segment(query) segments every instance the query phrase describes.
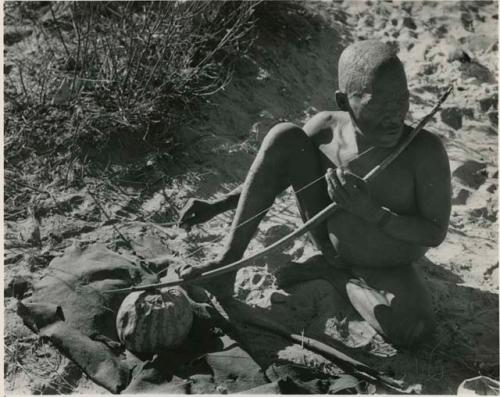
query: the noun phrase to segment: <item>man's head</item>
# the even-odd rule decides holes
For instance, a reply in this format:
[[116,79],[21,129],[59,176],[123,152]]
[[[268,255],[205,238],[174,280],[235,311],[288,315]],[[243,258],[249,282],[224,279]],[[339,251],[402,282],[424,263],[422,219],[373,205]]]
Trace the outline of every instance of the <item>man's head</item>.
[[370,144],[377,146],[388,147],[394,146],[399,140],[403,132],[404,120],[409,108],[409,96],[405,72],[402,64],[396,54],[394,47],[376,40],[368,40],[353,44],[346,48],[341,55],[339,62],[339,90],[336,94],[336,99],[341,110],[348,111],[357,128]]

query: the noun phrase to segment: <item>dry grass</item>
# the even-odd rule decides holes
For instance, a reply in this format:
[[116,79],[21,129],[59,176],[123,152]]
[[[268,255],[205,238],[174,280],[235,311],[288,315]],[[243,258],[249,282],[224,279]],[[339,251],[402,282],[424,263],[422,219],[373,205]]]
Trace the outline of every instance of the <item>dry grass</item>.
[[[192,122],[192,115],[207,98],[223,89],[231,80],[233,63],[250,48],[254,37],[251,33],[254,25],[253,12],[257,2],[50,2],[46,5],[15,2],[9,4],[9,8],[25,25],[28,20],[36,36],[33,55],[17,60],[7,53],[6,61],[15,65],[6,78],[5,166],[10,178],[26,186],[10,183],[6,189],[6,206],[9,213],[20,207],[40,184],[60,178],[67,182],[72,165],[79,164],[85,169],[88,159],[104,161],[110,150],[124,147],[126,151],[142,148],[143,152],[166,154],[172,152],[176,144],[176,130],[180,125]],[[46,13],[41,17],[40,9]]]
[[6,390],[13,392],[26,392],[27,386],[32,394],[66,394],[72,392],[82,374],[78,368],[54,348],[50,343],[36,335],[32,335],[20,337],[9,332],[9,327],[6,327],[7,333],[5,339],[5,351],[4,368],[6,384]]

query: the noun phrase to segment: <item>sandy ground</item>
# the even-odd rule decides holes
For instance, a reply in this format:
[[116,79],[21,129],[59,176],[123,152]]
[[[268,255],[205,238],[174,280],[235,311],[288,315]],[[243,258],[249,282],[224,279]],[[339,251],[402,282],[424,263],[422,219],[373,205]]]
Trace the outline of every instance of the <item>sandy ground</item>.
[[[232,214],[224,214],[187,232],[168,223],[175,220],[177,212],[190,197],[216,198],[242,182],[260,142],[273,124],[285,120],[302,124],[317,111],[335,109],[333,94],[336,87],[336,63],[342,47],[356,39],[373,38],[397,41],[408,78],[411,95],[409,122],[413,123],[429,111],[442,91],[452,83],[456,89],[442,112],[427,128],[442,138],[446,145],[453,174],[454,203],[448,236],[442,245],[429,251],[423,265],[432,290],[438,316],[442,323],[435,345],[416,352],[395,351],[364,324],[352,323],[347,326],[362,334],[343,342],[357,349],[360,358],[420,386],[425,393],[454,393],[461,380],[483,372],[498,378],[498,331],[497,119],[497,99],[492,97],[497,91],[497,2],[393,2],[330,2],[312,3],[307,6],[314,17],[298,17],[297,26],[284,28],[277,34],[261,34],[251,55],[240,61],[231,86],[211,99],[211,103],[197,117],[200,121],[177,132],[185,149],[169,170],[169,177],[154,193],[145,195],[132,185],[120,190],[105,190],[101,205],[113,221],[106,221],[95,200],[86,189],[57,191],[57,201],[66,205],[65,215],[51,215],[52,200],[40,197],[39,207],[48,209],[39,226],[42,248],[32,247],[28,242],[35,226],[32,218],[6,222],[5,243],[5,284],[18,274],[37,279],[42,277],[48,262],[76,239],[89,244],[101,241],[117,251],[123,250],[116,228],[132,241],[137,254],[149,258],[164,255],[172,265],[189,262],[195,264],[215,257],[220,251]],[[331,291],[321,283],[302,285],[292,299],[302,315],[293,315],[272,303],[271,296],[277,292],[270,273],[286,261],[306,258],[314,249],[304,236],[282,251],[256,264],[267,267],[246,269],[239,274],[238,294],[242,300],[270,311],[292,327],[335,338],[341,334],[337,316],[327,309],[332,299]],[[52,381],[56,389],[81,393],[105,391],[79,375],[70,363],[50,347],[37,340],[15,314],[15,298],[6,297],[5,328],[7,390],[22,393],[48,390]],[[301,222],[290,191],[279,197],[247,251],[252,254],[299,226]],[[283,350],[282,355],[294,360],[293,346]],[[145,222],[134,221],[138,215],[147,218]],[[42,359],[51,364],[40,370]]]

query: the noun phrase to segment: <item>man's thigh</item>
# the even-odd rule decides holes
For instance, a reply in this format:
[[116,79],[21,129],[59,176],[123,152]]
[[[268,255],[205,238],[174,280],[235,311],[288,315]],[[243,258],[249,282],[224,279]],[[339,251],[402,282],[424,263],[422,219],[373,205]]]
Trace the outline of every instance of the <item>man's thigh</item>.
[[352,304],[361,315],[366,320],[380,332],[397,344],[404,345],[410,345],[423,340],[431,334],[434,326],[433,311],[430,296],[420,275],[413,265],[388,268],[361,269],[357,268],[352,270],[356,277],[346,283],[346,292]]
[[406,266],[398,268],[353,268],[349,266],[344,267],[340,261],[338,267],[331,266],[322,255],[314,255],[302,263],[289,263],[280,270],[279,283],[282,287],[315,279],[323,279],[328,281],[345,300],[347,305],[352,305],[357,312],[379,332],[395,343],[401,345],[411,345],[423,339],[432,332],[434,324],[430,297],[421,277],[413,266]]

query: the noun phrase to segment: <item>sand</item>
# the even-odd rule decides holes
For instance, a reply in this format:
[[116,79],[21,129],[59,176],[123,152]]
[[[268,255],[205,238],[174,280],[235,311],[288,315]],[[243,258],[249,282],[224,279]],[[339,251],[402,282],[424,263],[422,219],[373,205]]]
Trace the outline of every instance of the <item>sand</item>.
[[[336,63],[342,47],[356,39],[371,38],[396,41],[407,73],[411,95],[409,122],[415,122],[431,109],[441,92],[451,83],[456,88],[444,107],[448,109],[429,124],[427,129],[441,137],[446,146],[453,175],[453,209],[447,237],[444,243],[430,251],[420,265],[430,286],[439,323],[435,341],[415,351],[399,350],[387,343],[354,313],[337,313],[334,309],[335,291],[322,281],[307,282],[291,293],[278,290],[273,283],[272,273],[287,261],[305,259],[314,249],[306,237],[301,237],[284,249],[242,271],[238,278],[237,294],[242,301],[265,311],[294,330],[307,332],[326,341],[334,339],[345,344],[356,357],[413,385],[419,385],[423,393],[454,393],[464,379],[483,373],[498,379],[498,225],[497,103],[490,98],[497,92],[497,3],[425,2],[344,2],[313,3],[306,5],[313,17],[298,16],[297,25],[261,34],[252,53],[238,64],[232,83],[223,91],[212,97],[200,116],[201,121],[177,131],[180,142],[186,149],[169,170],[169,178],[152,193],[139,195],[139,189],[130,185],[125,193],[108,189],[103,200],[103,208],[115,222],[106,221],[86,189],[58,191],[58,202],[67,203],[68,212],[59,215],[49,211],[55,204],[41,195],[38,199],[39,207],[47,209],[39,226],[42,249],[36,247],[36,222],[31,218],[22,221],[6,222],[5,245],[6,285],[16,275],[42,278],[49,260],[60,255],[75,238],[84,244],[103,243],[117,252],[130,252],[121,243],[116,227],[132,241],[136,254],[146,258],[162,257],[162,263],[171,269],[182,263],[196,263],[217,257],[233,214],[224,214],[187,232],[170,224],[155,227],[151,223],[171,222],[189,197],[212,199],[220,196],[242,182],[260,142],[273,124],[285,120],[302,124],[317,111],[335,109],[333,93],[336,88]],[[36,342],[15,314],[15,298],[7,296],[5,309],[7,354],[21,356],[21,362],[33,364],[40,353],[54,365],[55,371],[27,373],[10,360],[6,370],[9,392],[31,393],[48,383],[47,377],[60,386],[60,374],[71,373],[71,365],[49,346]],[[277,199],[248,249],[248,256],[302,224],[291,193],[287,192]],[[273,336],[255,330],[247,336],[252,339],[256,355],[263,358],[273,345],[279,357],[291,361],[303,360],[298,347],[277,342]],[[81,377],[76,376],[67,392],[101,393],[105,391]],[[137,214],[149,219],[145,222],[136,221]]]

